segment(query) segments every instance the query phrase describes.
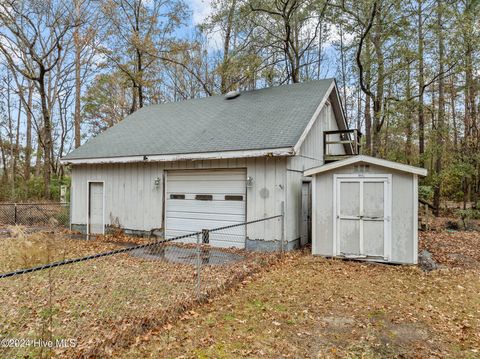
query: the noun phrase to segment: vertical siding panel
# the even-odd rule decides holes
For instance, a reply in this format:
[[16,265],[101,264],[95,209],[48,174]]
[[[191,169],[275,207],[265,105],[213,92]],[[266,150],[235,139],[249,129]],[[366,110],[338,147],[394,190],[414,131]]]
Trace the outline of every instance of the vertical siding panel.
[[[246,191],[247,195],[247,205],[246,203],[247,211],[247,217],[246,215],[247,222],[253,220],[255,215],[256,189],[255,191],[256,183],[254,182],[251,187],[248,187]],[[246,162],[247,172],[247,176],[255,178],[255,159],[247,159]],[[251,239],[257,238],[256,233],[256,229],[255,225],[247,225],[247,237]]]
[[247,160],[244,158],[241,158],[237,159],[237,167],[244,168],[248,167],[247,166]]
[[140,189],[138,181],[138,173],[143,163],[135,163],[132,165],[131,176],[132,181],[131,184],[131,197],[130,201],[131,205],[134,210],[132,221],[130,228],[135,229],[141,222],[142,215],[139,210],[138,205],[140,194]]
[[[261,219],[265,217],[266,202],[266,198],[260,193],[264,191],[266,184],[266,158],[257,158],[255,162],[256,170],[256,178],[257,184],[256,193],[257,197],[256,206],[255,219]],[[259,239],[265,239],[266,230],[265,221],[261,221],[259,226],[260,234]]]
[[143,230],[147,230],[151,229],[152,225],[151,226],[152,221],[151,219],[152,213],[155,209],[155,205],[154,201],[155,197],[154,192],[154,178],[152,169],[153,167],[153,163],[147,163],[145,166],[145,173],[142,178],[143,186],[143,200],[141,206],[144,218],[143,226]]
[[[275,173],[275,158],[267,158],[264,160],[265,164],[265,187],[268,192],[268,196],[265,200],[265,216],[273,216],[275,213],[275,207],[274,209],[275,201],[276,182]],[[274,228],[275,228],[273,220],[269,220],[265,222],[265,240],[271,240],[275,239],[275,233]]]
[[146,204],[147,199],[145,195],[145,191],[144,180],[146,176],[148,178],[146,163],[138,163],[137,167],[136,176],[136,180],[137,194],[135,197],[136,206],[138,215],[138,219],[135,223],[136,225],[134,229],[138,229],[139,225],[141,230],[145,229],[145,218],[146,214],[142,207]]
[[[159,208],[158,212],[155,216],[157,225],[156,228],[165,227],[165,223],[163,221],[164,215],[163,210],[163,206],[165,199],[164,200],[165,187],[165,183],[166,182],[162,181],[162,184],[158,198],[159,198],[159,204],[158,202]],[[158,166],[158,175],[162,178],[166,179],[165,172],[164,174],[165,163],[159,163]]]

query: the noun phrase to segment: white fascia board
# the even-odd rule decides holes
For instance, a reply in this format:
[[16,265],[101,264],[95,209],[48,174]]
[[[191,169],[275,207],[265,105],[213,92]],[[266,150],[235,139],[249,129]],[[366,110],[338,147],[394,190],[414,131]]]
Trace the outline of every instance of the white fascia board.
[[328,171],[349,165],[361,162],[379,166],[396,170],[409,173],[415,174],[421,176],[426,176],[428,172],[426,169],[412,166],[390,161],[364,155],[360,155],[358,156],[353,156],[349,158],[306,170],[304,173],[305,176],[310,176]]
[[62,159],[61,164],[100,164],[119,163],[150,162],[165,162],[185,160],[208,160],[259,157],[268,157],[293,156],[294,152],[292,147],[287,147],[285,148],[268,149],[258,150],[228,151],[222,152],[193,153],[185,154],[163,155],[128,156],[122,157],[89,158],[83,159]]
[[300,148],[305,140],[312,127],[317,119],[320,113],[328,99],[331,93],[331,92],[335,87],[335,82],[333,79],[332,82],[325,94],[325,95],[316,109],[312,117],[309,121],[307,125],[299,139],[294,147],[294,149],[295,153],[299,153]]

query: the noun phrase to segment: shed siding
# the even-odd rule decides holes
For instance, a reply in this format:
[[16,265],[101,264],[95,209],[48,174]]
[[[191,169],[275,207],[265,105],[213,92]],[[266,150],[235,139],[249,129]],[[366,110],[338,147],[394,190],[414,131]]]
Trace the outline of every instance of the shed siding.
[[[83,165],[72,165],[72,224],[86,225],[87,215],[87,181],[105,181],[105,220],[107,225],[116,224],[125,229],[143,231],[149,231],[153,229],[163,228],[163,206],[164,180],[165,170],[186,169],[247,168],[247,176],[253,177],[253,186],[247,189],[247,221],[253,220],[280,214],[285,195],[286,178],[285,174],[286,164],[286,158],[252,158],[246,159],[211,160],[205,161],[187,161],[121,164]],[[280,239],[281,233],[281,221],[266,221],[258,224],[249,226],[248,236],[252,239],[263,239],[267,240]],[[160,187],[156,188],[153,182],[157,176],[162,179]]]
[[[417,203],[414,199],[415,185],[416,178],[413,174],[392,170],[370,165],[368,173],[377,174],[392,174],[392,252],[392,256],[391,261],[401,263],[416,263],[417,259],[417,249],[415,243],[416,234],[415,217]],[[333,256],[333,237],[334,215],[332,205],[334,200],[333,195],[333,174],[351,174],[356,173],[353,166],[347,166],[336,170],[320,174],[315,176],[314,185],[314,201],[312,210],[313,218],[313,229],[312,233],[317,237],[313,239],[313,244],[312,253],[318,255]]]
[[[339,129],[332,106],[327,104],[323,108],[299,150],[299,155],[287,158],[287,190],[286,213],[286,236],[290,239],[299,239],[301,235],[301,229],[302,183],[304,178],[303,171],[323,164],[323,132],[326,131]],[[344,154],[345,151],[342,145],[335,147],[336,154]]]

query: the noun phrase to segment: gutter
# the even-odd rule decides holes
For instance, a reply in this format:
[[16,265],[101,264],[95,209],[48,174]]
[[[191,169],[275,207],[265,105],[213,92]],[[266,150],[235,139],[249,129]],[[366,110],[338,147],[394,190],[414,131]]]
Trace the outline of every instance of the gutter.
[[140,155],[134,156],[112,157],[73,159],[63,158],[59,161],[63,164],[70,164],[74,165],[85,164],[104,164],[125,163],[168,162],[184,160],[209,160],[228,159],[241,158],[264,157],[275,157],[294,156],[296,153],[293,147],[286,147],[284,148],[253,150],[230,151],[216,152],[194,153],[183,154],[161,155]]

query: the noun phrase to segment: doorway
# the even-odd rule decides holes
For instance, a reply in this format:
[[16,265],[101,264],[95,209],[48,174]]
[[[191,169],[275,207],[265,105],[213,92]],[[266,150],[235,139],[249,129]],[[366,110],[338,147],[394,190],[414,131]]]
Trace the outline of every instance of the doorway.
[[302,211],[301,234],[301,245],[302,247],[312,242],[312,181],[303,181],[302,184]]
[[88,218],[87,227],[88,227],[87,234],[104,234],[104,186],[103,182],[89,182],[88,191]]
[[337,255],[353,258],[382,258],[386,260],[390,259],[390,228],[391,206],[391,177],[387,175],[366,175],[360,178],[356,175],[351,177],[344,175],[335,175],[335,182],[335,240]]

